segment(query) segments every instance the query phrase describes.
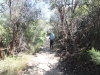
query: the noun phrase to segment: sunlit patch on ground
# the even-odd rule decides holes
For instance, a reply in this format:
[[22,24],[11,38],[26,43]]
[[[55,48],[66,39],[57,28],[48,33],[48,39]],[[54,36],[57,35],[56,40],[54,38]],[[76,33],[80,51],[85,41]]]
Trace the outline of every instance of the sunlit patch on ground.
[[[59,57],[54,56],[57,54],[54,52],[55,51],[49,49],[49,42],[48,40],[42,50],[38,53],[36,53],[36,55],[31,56],[30,60],[29,58],[28,68],[27,69],[23,71],[21,75],[62,75],[60,71],[57,66],[58,66],[59,62]],[[32,70],[29,70],[30,69]]]

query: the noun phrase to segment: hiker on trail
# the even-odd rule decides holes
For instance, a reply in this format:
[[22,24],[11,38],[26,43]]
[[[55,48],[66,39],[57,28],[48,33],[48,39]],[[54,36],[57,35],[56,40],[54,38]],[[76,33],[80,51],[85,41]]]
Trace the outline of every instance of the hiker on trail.
[[53,50],[53,46],[55,37],[54,33],[51,33],[49,38],[50,40],[50,50],[52,48]]

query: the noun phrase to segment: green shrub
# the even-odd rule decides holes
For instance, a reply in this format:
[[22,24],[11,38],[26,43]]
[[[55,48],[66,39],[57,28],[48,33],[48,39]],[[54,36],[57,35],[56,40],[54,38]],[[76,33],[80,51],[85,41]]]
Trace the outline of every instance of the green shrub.
[[95,62],[98,66],[100,63],[100,51],[97,50],[93,48],[90,50],[89,49],[89,53],[91,57],[93,62]]

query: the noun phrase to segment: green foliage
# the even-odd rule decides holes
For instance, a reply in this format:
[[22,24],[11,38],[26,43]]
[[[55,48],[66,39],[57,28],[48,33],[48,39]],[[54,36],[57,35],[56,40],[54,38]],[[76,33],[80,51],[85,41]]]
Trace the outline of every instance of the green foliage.
[[99,65],[100,65],[100,51],[97,50],[93,48],[90,50],[89,49],[89,53],[92,59],[92,61]]
[[0,32],[1,34],[5,33],[5,31],[4,27],[0,25]]
[[[9,38],[11,38],[9,33],[11,33],[10,28],[7,26],[5,26],[1,24],[0,27],[0,38],[2,41],[5,47],[9,41],[10,42],[11,39]],[[1,23],[1,22],[0,21],[0,23]]]
[[80,5],[76,10],[74,14],[76,14],[76,17],[82,17],[84,15],[88,15],[89,9],[87,5]]
[[3,43],[5,47],[10,41],[11,43],[12,38],[11,40],[11,33],[10,35],[11,31],[9,27],[4,27],[5,31],[4,35],[3,36]]
[[45,29],[40,26],[41,25],[43,21],[39,20],[34,21],[30,22],[30,23],[27,29],[25,36],[27,40],[30,44],[29,46],[31,50],[32,53],[37,52],[38,52],[39,47],[44,43],[46,36],[46,32],[43,30]]
[[39,43],[43,43],[44,41],[44,37],[38,37],[37,39],[36,37],[36,42]]
[[28,62],[27,62],[29,58],[29,55],[24,55],[21,57],[6,57],[4,61],[3,60],[1,64],[0,62],[0,66],[2,73],[0,71],[0,75],[20,75],[18,73],[25,67]]
[[38,22],[37,21],[33,21],[32,23],[31,21],[27,29],[25,36],[28,41],[31,41],[35,38],[33,38],[36,32],[37,26],[38,26]]

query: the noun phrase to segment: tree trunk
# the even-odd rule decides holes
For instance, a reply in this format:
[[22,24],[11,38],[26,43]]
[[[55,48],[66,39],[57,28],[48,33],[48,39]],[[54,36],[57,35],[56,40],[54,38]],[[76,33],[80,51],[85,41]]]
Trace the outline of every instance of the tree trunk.
[[3,45],[2,41],[0,41],[0,58],[4,60],[4,55],[2,51]]
[[58,8],[58,10],[60,14],[61,24],[63,36],[63,43],[65,44],[64,40],[65,40],[66,35],[64,23],[65,21],[65,15],[64,17],[65,13],[65,9],[64,6],[62,6]]
[[15,51],[18,46],[19,43],[18,38],[18,27],[19,23],[17,21],[13,27],[13,35],[11,45],[11,54],[13,55]]

